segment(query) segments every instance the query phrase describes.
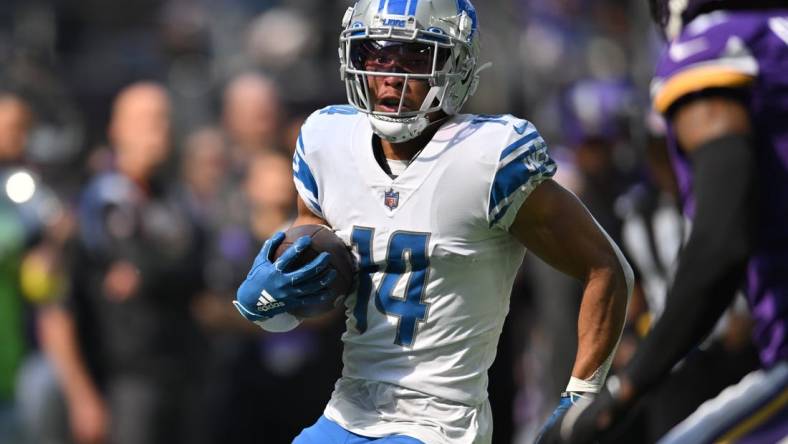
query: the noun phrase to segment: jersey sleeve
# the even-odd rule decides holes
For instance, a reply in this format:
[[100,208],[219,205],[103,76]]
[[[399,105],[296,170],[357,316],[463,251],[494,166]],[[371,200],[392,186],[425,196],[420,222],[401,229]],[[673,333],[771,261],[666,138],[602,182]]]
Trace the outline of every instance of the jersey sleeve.
[[508,134],[500,152],[495,173],[491,184],[488,202],[488,221],[491,228],[499,228],[508,231],[520,207],[534,189],[541,183],[554,175],[557,169],[555,161],[548,154],[547,145],[533,124],[524,120],[514,119],[507,127]]
[[664,114],[680,99],[690,94],[710,89],[747,87],[756,80],[759,70],[757,59],[753,55],[748,45],[757,36],[757,29],[752,23],[720,13],[699,18],[688,25],[680,36],[665,49],[657,65],[656,74],[651,86],[654,110]]
[[309,128],[310,122],[308,119],[302,127],[298,137],[293,159],[293,175],[295,186],[300,197],[310,210],[318,217],[324,218],[320,203],[320,192],[317,181],[314,174],[314,165],[310,165],[309,155],[310,149]]

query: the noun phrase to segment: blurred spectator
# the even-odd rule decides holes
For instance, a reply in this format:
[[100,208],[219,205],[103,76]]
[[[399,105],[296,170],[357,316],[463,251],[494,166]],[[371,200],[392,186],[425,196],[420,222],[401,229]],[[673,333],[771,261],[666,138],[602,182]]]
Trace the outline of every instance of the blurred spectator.
[[203,268],[205,283],[200,295],[194,302],[194,313],[204,329],[211,333],[214,353],[224,353],[229,347],[221,344],[220,336],[227,331],[231,331],[233,335],[239,331],[257,331],[241,322],[231,304],[238,280],[242,278],[248,257],[253,254],[256,245],[248,229],[248,207],[241,185],[233,182],[229,174],[229,157],[221,131],[214,128],[201,128],[187,138],[182,155],[182,189],[189,206],[192,220],[200,226],[205,238],[205,250]]
[[586,79],[573,84],[565,93],[562,103],[562,119],[563,131],[567,144],[574,152],[574,161],[581,178],[578,195],[597,220],[617,242],[620,238],[620,221],[614,210],[615,200],[626,191],[632,181],[636,155],[635,146],[636,140],[635,124],[640,109],[637,105],[635,90],[628,81]]
[[250,227],[255,238],[259,240],[266,240],[276,232],[288,226],[294,216],[295,189],[292,178],[291,161],[287,157],[277,154],[258,154],[252,159],[248,176],[244,186],[245,192],[248,199],[250,212]]
[[12,94],[0,92],[0,164],[18,164],[23,161],[27,140],[32,124],[32,114],[30,109],[23,99]]
[[184,145],[181,158],[181,193],[188,203],[191,219],[200,226],[205,238],[205,252],[201,265],[205,281],[198,295],[192,302],[191,311],[208,339],[208,349],[203,357],[206,381],[211,381],[200,390],[200,423],[198,427],[204,443],[233,442],[223,434],[232,428],[223,428],[222,424],[227,414],[232,414],[234,406],[227,402],[227,391],[235,382],[232,372],[239,353],[250,334],[257,333],[256,329],[244,324],[231,305],[236,283],[243,275],[242,268],[256,246],[246,226],[247,211],[242,192],[239,186],[234,186],[229,176],[229,159],[224,138],[220,130],[213,128],[201,128],[188,136]]
[[[259,435],[259,430],[265,430],[264,443],[287,443],[322,412],[325,397],[329,395],[340,372],[339,350],[343,319],[336,311],[329,315],[305,322],[302,328],[282,334],[265,334],[256,327],[252,328],[233,309],[231,303],[235,288],[223,290],[209,279],[208,288],[214,290],[202,297],[196,312],[211,335],[213,347],[207,403],[211,443],[249,443],[249,437]],[[247,177],[242,186],[248,211],[247,238],[237,232],[231,237],[229,227],[224,227],[219,238],[220,248],[213,249],[225,263],[234,265],[238,278],[242,278],[263,242],[275,232],[288,227],[294,215],[295,192],[289,158],[279,152],[260,152],[249,158]],[[248,254],[241,262],[236,256],[242,250]]]
[[35,435],[23,433],[30,418],[25,408],[32,393],[27,390],[26,379],[37,363],[44,363],[33,359],[35,343],[31,333],[31,305],[47,302],[60,295],[63,287],[63,277],[59,269],[59,247],[70,231],[65,213],[54,193],[27,163],[26,151],[29,132],[32,126],[33,113],[25,100],[13,94],[0,92],[0,193],[0,441],[11,443],[24,442],[23,438],[36,443]]
[[23,206],[32,197],[34,184],[32,177],[29,173],[21,169],[25,146],[32,115],[26,103],[18,97],[7,93],[0,93],[0,186],[0,270],[0,441],[12,443],[21,442],[21,430],[14,401],[17,371],[22,361],[25,349],[23,303],[20,292],[19,267],[29,240],[31,230],[25,216]]
[[200,236],[188,218],[184,203],[170,192],[168,185],[157,178],[156,173],[169,156],[169,98],[163,87],[153,83],[136,83],[122,90],[115,100],[109,131],[116,169],[96,176],[86,188],[80,206],[80,228],[71,270],[72,287],[66,307],[49,309],[41,319],[42,342],[54,363],[66,397],[72,432],[77,443],[100,442],[153,444],[189,441],[196,404],[194,398],[201,376],[202,343],[189,309],[190,301],[201,284],[200,268],[201,254]]
[[186,184],[194,196],[196,202],[213,202],[220,199],[222,189],[225,184],[228,166],[227,155],[221,133],[217,130],[212,128],[204,128],[197,131],[187,139],[182,162],[182,172]]
[[305,57],[317,43],[311,36],[313,23],[309,23],[299,11],[291,8],[274,8],[260,15],[250,22],[248,32],[246,49],[249,56],[255,61],[258,66],[263,66],[267,69],[281,69],[289,67]]
[[231,157],[233,168],[236,172],[243,171],[247,163],[255,153],[274,150],[281,150],[279,135],[281,120],[281,109],[277,89],[273,81],[264,76],[254,73],[244,73],[231,80],[224,92],[222,121],[231,147]]
[[255,248],[254,241],[248,229],[248,206],[241,187],[230,181],[229,158],[221,131],[213,128],[203,128],[188,136],[183,152],[181,170],[183,194],[188,203],[192,220],[200,226],[206,238],[203,272],[205,276],[205,285],[202,296],[211,296],[198,298],[195,313],[207,329],[218,329],[238,324],[236,314],[228,302],[232,300],[236,284],[244,276],[242,269]]

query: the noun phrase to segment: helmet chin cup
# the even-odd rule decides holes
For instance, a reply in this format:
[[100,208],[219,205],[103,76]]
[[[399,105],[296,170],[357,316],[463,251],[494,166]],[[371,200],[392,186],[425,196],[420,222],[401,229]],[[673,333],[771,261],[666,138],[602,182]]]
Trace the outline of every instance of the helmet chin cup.
[[367,114],[374,133],[383,139],[393,143],[399,143],[414,139],[420,135],[429,125],[429,121],[426,116],[422,115],[410,118],[392,118],[371,114]]

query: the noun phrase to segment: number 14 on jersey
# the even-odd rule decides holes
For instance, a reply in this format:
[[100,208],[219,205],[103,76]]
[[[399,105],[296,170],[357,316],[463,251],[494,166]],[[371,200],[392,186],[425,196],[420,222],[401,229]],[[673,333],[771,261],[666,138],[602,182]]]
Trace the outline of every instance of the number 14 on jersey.
[[[403,346],[412,346],[415,340],[419,322],[426,321],[430,305],[424,302],[425,291],[429,276],[429,265],[428,250],[430,233],[398,231],[389,236],[384,265],[376,263],[373,256],[374,228],[354,226],[351,236],[352,242],[357,249],[360,259],[359,283],[356,304],[353,308],[353,315],[357,330],[363,334],[367,328],[367,308],[370,301],[370,297],[374,295],[375,306],[381,313],[397,317],[398,321],[394,343]],[[381,271],[381,267],[384,274],[377,289],[373,287],[372,275]],[[401,279],[407,279],[404,283],[404,292],[398,290]]]

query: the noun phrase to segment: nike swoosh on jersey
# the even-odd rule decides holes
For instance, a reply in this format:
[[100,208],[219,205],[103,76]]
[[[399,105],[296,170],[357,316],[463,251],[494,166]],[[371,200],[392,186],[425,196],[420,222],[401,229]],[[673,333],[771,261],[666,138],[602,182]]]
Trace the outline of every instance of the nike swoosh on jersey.
[[679,62],[708,48],[706,38],[702,37],[683,42],[675,42],[670,46],[669,53],[671,59],[675,62]]
[[769,20],[769,25],[771,30],[782,40],[788,45],[788,17],[774,17]]

